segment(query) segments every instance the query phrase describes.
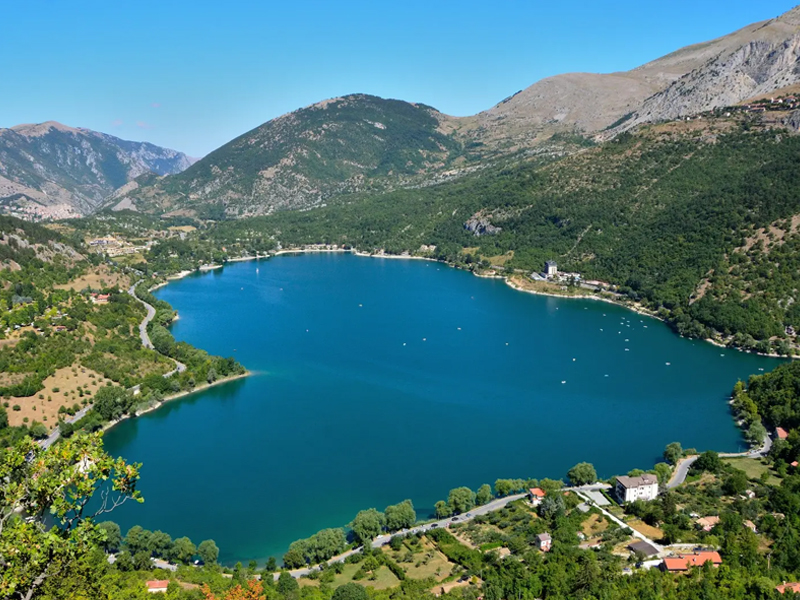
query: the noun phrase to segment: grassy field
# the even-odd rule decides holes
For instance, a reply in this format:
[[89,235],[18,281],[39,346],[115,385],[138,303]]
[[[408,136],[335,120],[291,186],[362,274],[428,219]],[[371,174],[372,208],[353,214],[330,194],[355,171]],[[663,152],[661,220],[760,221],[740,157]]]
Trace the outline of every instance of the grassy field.
[[59,369],[51,376],[43,380],[44,388],[41,392],[29,397],[18,398],[13,396],[7,400],[10,406],[20,406],[20,411],[8,410],[9,423],[14,427],[25,423],[29,424],[35,421],[43,422],[50,430],[58,423],[58,410],[61,406],[70,407],[77,403],[82,405],[84,400],[90,402],[92,396],[100,386],[112,382],[90,369],[84,368],[76,364],[70,367]]
[[750,479],[760,479],[763,473],[769,473],[768,477],[767,484],[772,485],[779,485],[781,480],[776,476],[775,472],[766,465],[762,463],[760,459],[742,457],[740,458],[732,458],[722,459],[723,462],[745,472]]
[[582,524],[582,531],[587,538],[591,538],[600,534],[608,528],[608,522],[601,514],[592,514]]
[[659,528],[651,526],[638,519],[634,519],[626,523],[628,525],[640,533],[656,541],[663,537],[663,533]]
[[105,264],[90,270],[83,275],[65,284],[55,285],[55,289],[71,289],[76,291],[80,291],[87,288],[98,289],[110,287],[118,287],[121,289],[127,289],[130,285],[130,277],[124,274],[117,272],[112,272]]
[[394,551],[387,545],[382,550],[393,559],[406,573],[410,579],[423,579],[431,577],[440,582],[450,575],[454,566],[428,539],[422,539],[420,548],[413,554],[413,562],[402,562],[402,558],[412,549],[406,544],[398,551]]
[[[331,585],[333,589],[349,582],[354,582],[366,587],[372,587],[377,590],[387,589],[398,586],[400,582],[394,574],[385,566],[381,566],[376,572],[377,577],[374,581],[367,578],[354,581],[353,577],[360,568],[360,564],[345,564],[342,573],[336,575]],[[319,587],[320,581],[303,577],[297,580],[301,587]]]

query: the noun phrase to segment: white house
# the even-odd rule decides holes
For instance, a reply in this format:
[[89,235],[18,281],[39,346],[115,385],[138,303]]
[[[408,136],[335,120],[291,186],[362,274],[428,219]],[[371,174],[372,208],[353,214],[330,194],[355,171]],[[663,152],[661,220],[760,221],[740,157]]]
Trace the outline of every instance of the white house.
[[557,263],[551,260],[545,262],[544,276],[549,277],[554,277],[558,274]]
[[636,477],[622,476],[617,476],[616,495],[621,502],[633,502],[637,500],[641,500],[645,501],[654,500],[658,495],[658,480],[656,476],[652,474],[644,474]]

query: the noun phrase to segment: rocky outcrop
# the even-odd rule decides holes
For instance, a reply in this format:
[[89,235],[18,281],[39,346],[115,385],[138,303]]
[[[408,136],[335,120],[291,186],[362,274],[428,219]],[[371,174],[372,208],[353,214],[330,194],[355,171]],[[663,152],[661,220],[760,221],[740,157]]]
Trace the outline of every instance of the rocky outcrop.
[[502,230],[502,228],[495,226],[491,223],[491,217],[483,214],[479,212],[474,215],[464,224],[464,228],[468,231],[472,232],[475,236],[490,235],[499,234]]

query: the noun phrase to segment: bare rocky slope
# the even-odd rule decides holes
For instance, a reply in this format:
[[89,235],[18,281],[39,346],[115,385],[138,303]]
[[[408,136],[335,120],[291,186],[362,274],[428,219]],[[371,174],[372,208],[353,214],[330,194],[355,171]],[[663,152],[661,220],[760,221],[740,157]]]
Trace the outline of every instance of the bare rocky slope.
[[160,175],[175,174],[189,167],[193,161],[184,154],[143,142],[132,142],[94,131],[69,127],[56,122],[0,128],[0,211],[32,220],[77,216],[90,213],[112,192],[144,173],[153,172]]
[[718,107],[736,104],[750,97],[797,83],[800,79],[800,5],[775,19],[752,24],[723,37],[686,47],[627,72],[604,74],[570,73],[541,80],[472,119],[468,136],[490,145],[501,144],[510,149],[517,149],[537,142],[564,129],[592,135],[610,128],[610,135],[642,123],[663,121],[696,114]]

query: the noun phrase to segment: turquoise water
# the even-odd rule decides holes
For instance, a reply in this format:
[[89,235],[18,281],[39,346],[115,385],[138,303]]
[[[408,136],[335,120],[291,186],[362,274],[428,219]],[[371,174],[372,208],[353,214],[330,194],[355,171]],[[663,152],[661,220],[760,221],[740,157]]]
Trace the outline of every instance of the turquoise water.
[[500,281],[481,279],[437,263],[318,254],[241,263],[174,282],[156,293],[180,311],[173,335],[213,353],[236,357],[255,374],[166,405],[158,411],[124,422],[106,434],[107,450],[143,464],[141,487],[146,503],[124,506],[112,515],[125,530],[135,523],[198,541],[212,537],[220,547],[223,563],[281,555],[292,540],[349,522],[359,509],[384,506],[410,497],[423,515],[454,486],[476,487],[501,477],[562,477],[577,461],[591,461],[603,477],[653,465],[667,443],[678,440],[686,447],[734,452],[744,446],[728,410],[727,397],[736,380],[778,365],[776,361],[677,337],[663,323],[605,303],[534,296],[514,291]]

